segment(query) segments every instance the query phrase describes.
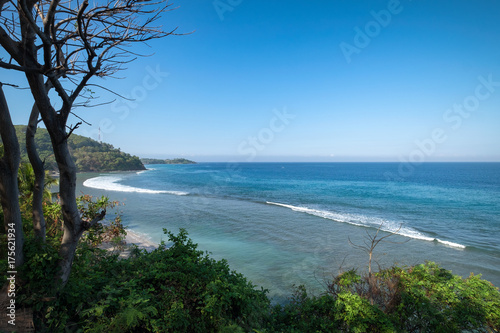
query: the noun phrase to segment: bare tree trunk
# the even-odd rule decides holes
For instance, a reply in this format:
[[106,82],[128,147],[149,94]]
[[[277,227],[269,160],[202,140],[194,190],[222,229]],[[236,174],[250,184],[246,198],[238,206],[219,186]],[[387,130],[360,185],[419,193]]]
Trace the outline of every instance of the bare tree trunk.
[[76,197],[76,167],[69,151],[66,132],[59,127],[54,133],[52,141],[54,151],[60,174],[60,181],[59,192],[64,221],[63,234],[60,251],[61,261],[60,260],[61,276],[63,287],[68,281],[76,249],[83,232],[87,230],[105,217],[106,211],[104,210],[90,221],[86,221],[82,220],[77,206]]
[[15,233],[15,266],[17,267],[23,264],[24,260],[23,250],[24,240],[23,229],[19,203],[19,193],[17,176],[20,162],[20,149],[14,126],[12,122],[5,97],[3,91],[1,82],[0,84],[0,133],[4,147],[4,155],[0,160],[0,199],[4,215],[4,222],[7,229],[14,229]]
[[[50,127],[45,123],[50,135],[54,152],[60,175],[59,182],[59,194],[63,217],[64,222],[63,227],[63,236],[59,253],[61,257],[60,266],[61,269],[59,278],[62,280],[63,287],[67,282],[71,271],[71,267],[78,242],[84,230],[83,222],[80,216],[76,201],[76,167],[70,154],[67,142],[67,135],[63,126],[54,126]],[[57,119],[54,123],[58,124]]]
[[61,257],[59,265],[61,269],[60,276],[63,286],[68,282],[72,264],[77,246],[83,232],[87,230],[105,217],[106,211],[104,210],[90,221],[82,220],[76,201],[76,167],[70,154],[67,142],[67,136],[63,126],[52,130],[51,136],[54,152],[60,174],[59,187],[59,193],[64,222],[63,231],[63,236],[59,253]]
[[[84,230],[76,201],[76,167],[70,154],[67,143],[65,131],[54,137],[53,142],[54,151],[60,174],[60,187],[59,192],[64,221],[63,234],[60,251],[61,259],[60,265],[61,269],[61,279],[64,286],[68,280],[77,245],[80,238]],[[57,144],[55,141],[60,140]]]
[[55,112],[50,102],[47,92],[47,87],[44,85],[42,76],[38,74],[31,74],[27,73],[26,75],[37,106],[51,139],[53,150],[60,174],[59,183],[59,190],[60,202],[64,220],[63,229],[63,236],[59,253],[61,257],[60,266],[60,276],[55,278],[62,280],[63,287],[68,281],[75,252],[79,241],[84,231],[91,226],[104,218],[105,210],[93,220],[89,222],[82,220],[76,202],[76,167],[70,153],[67,141],[69,135],[66,131],[66,121],[62,119],[60,113]]
[[35,177],[35,180],[33,192],[33,201],[32,214],[35,237],[45,242],[46,236],[46,224],[43,213],[43,201],[45,177],[44,162],[40,159],[35,142],[35,136],[37,128],[39,113],[37,106],[34,104],[28,123],[26,134],[26,146],[28,157],[33,168]]

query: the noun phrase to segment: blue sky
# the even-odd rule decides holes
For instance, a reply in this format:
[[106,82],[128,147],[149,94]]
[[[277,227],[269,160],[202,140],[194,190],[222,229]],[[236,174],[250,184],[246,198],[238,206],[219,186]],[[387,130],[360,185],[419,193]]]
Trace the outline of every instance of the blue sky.
[[[202,161],[407,161],[415,163],[437,161],[500,161],[500,2],[402,0],[398,1],[294,1],[227,0],[207,1],[174,1],[179,8],[164,15],[161,22],[166,30],[178,27],[178,32],[191,33],[185,36],[172,36],[150,43],[150,47],[134,47],[134,50],[152,54],[129,65],[120,80],[109,79],[93,81],[134,99],[131,103],[118,98],[113,104],[76,111],[93,126],[82,126],[76,133],[96,138],[100,126],[102,140],[142,157],[184,157]],[[26,92],[7,90],[15,123],[26,124],[32,101]],[[116,98],[97,89],[102,102]],[[2,81],[15,80],[12,73],[2,71]]]

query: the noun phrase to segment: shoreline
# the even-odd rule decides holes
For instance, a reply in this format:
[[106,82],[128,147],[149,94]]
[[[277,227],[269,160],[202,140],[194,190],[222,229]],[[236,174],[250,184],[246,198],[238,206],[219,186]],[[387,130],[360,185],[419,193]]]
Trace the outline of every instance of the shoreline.
[[157,248],[159,244],[156,243],[149,239],[148,239],[146,235],[142,235],[138,233],[128,229],[125,229],[127,233],[125,240],[126,244],[126,245],[130,246],[131,245],[136,245],[140,248],[143,248],[147,250],[147,251],[151,251]]
[[[399,221],[397,211],[387,210],[390,214],[383,211],[373,213],[369,208],[358,209],[346,210],[346,214],[339,216],[339,211],[308,199],[287,200],[280,187],[276,188],[276,196],[269,198],[266,206],[251,200],[232,200],[231,196],[206,196],[201,200],[194,189],[192,196],[168,196],[133,192],[113,191],[107,188],[90,188],[80,184],[83,192],[98,195],[104,194],[126,203],[124,210],[124,225],[130,225],[131,229],[139,234],[139,238],[128,237],[126,247],[134,243],[141,248],[151,244],[142,245],[140,239],[152,235],[158,243],[163,237],[160,230],[168,223],[168,229],[174,231],[185,227],[189,232],[189,236],[201,249],[212,252],[214,257],[227,259],[232,268],[242,273],[255,283],[287,296],[287,285],[297,282],[314,286],[318,284],[316,274],[325,274],[342,265],[341,260],[344,256],[350,256],[349,262],[356,267],[365,267],[364,256],[355,254],[347,245],[349,236],[354,242],[362,243],[366,227],[378,227],[379,223],[390,218],[394,226]],[[477,245],[481,240],[472,235],[459,233],[454,229],[439,229],[439,234],[425,232],[434,230],[434,225],[420,222],[427,208],[437,221],[440,216],[446,221],[449,217],[440,215],[440,211],[430,211],[431,206],[419,206],[414,219],[408,220],[405,226],[414,227],[429,239],[413,238],[402,246],[386,244],[377,248],[380,261],[388,266],[395,263],[411,265],[419,264],[427,260],[438,262],[443,267],[464,278],[472,272],[482,274],[483,278],[500,286],[500,271],[498,267],[498,257]],[[133,175],[122,183],[147,189],[164,190],[172,185],[168,181],[163,185],[157,178],[168,173],[160,167],[155,172]],[[222,174],[227,171],[222,164],[208,167],[204,166],[178,175],[182,181],[186,177],[186,190],[192,183],[188,180],[192,171],[200,183],[217,186],[224,183],[207,171],[221,170]],[[406,183],[390,184],[380,189],[395,192],[408,187]],[[433,176],[438,172],[450,173],[448,162],[444,166],[429,168]],[[464,190],[455,189],[452,193],[459,194],[458,199],[468,203]],[[426,194],[422,191],[412,194],[416,199],[419,194],[426,196],[441,194],[437,191]],[[388,167],[382,166],[374,169],[371,174],[379,175]],[[268,168],[249,165],[248,171],[262,170],[267,172]],[[270,202],[288,205],[275,210]],[[348,187],[345,182],[339,181],[339,188]],[[453,241],[454,246],[436,240]],[[98,176],[90,173],[79,179]],[[491,197],[484,202],[496,203]],[[359,221],[365,225],[348,224]],[[127,175],[115,175],[125,180]],[[327,212],[332,219],[324,219]],[[301,235],[301,230],[305,230],[307,235]],[[196,209],[189,209],[200,202]],[[309,167],[300,169],[309,172]],[[225,194],[221,186],[218,191]],[[356,185],[349,190],[357,190]],[[334,219],[342,216],[342,221]],[[408,240],[404,235],[401,241]],[[287,172],[288,168],[279,171]]]
[[157,249],[159,245],[149,239],[144,235],[140,235],[139,233],[132,231],[128,229],[125,229],[127,233],[123,242],[121,245],[123,248],[115,246],[110,242],[106,242],[101,244],[100,248],[111,252],[115,251],[119,252],[119,257],[124,259],[129,258],[131,253],[131,249],[133,245],[137,246],[140,249],[144,249],[148,252],[152,252],[153,250]]

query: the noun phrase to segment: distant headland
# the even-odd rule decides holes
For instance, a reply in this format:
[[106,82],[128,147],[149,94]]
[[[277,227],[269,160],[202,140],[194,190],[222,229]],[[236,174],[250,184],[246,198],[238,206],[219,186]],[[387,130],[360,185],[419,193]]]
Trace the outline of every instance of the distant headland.
[[142,158],[141,161],[144,164],[196,164],[198,163],[187,159],[181,158],[168,159],[164,159]]
[[[76,166],[78,172],[98,172],[146,170],[139,157],[123,152],[118,148],[114,148],[111,144],[103,143],[80,135],[72,134],[68,139],[68,146]],[[41,159],[45,161],[45,169],[50,171],[57,172],[58,170],[54,156],[49,135],[46,129],[38,127],[35,137],[37,147]],[[24,163],[29,163],[26,148],[26,126],[22,125],[16,125],[15,128],[21,151],[21,161]]]

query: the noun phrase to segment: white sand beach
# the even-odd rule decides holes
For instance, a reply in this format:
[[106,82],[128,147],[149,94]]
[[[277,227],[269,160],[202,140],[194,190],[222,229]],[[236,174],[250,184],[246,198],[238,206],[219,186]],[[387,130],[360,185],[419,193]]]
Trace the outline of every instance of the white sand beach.
[[131,250],[131,246],[134,245],[141,249],[144,249],[149,252],[152,251],[158,247],[158,244],[153,242],[145,236],[135,232],[127,229],[126,231],[127,233],[126,237],[124,241],[124,246],[123,250],[109,242],[103,243],[100,247],[109,251],[120,251],[120,258],[129,258]]

